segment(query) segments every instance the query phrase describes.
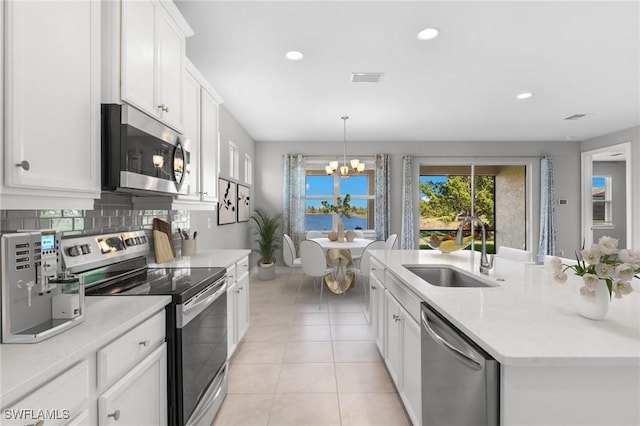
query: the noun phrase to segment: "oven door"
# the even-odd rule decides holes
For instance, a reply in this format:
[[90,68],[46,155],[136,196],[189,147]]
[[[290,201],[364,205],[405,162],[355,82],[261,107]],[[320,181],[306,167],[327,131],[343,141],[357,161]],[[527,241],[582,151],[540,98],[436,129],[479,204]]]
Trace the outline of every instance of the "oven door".
[[175,379],[177,390],[176,413],[178,417],[177,423],[182,425],[206,421],[209,425],[226,392],[227,330],[227,307],[226,278],[221,278],[185,303],[176,305],[176,362]]

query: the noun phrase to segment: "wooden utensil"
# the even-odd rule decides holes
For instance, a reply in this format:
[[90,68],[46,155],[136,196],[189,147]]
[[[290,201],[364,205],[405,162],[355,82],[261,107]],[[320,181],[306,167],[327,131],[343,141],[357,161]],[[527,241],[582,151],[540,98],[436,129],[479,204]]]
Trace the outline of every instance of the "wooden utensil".
[[171,260],[173,260],[175,256],[173,255],[169,241],[169,238],[167,234],[163,232],[158,230],[154,230],[153,233],[154,237],[155,255],[155,263],[162,263]]
[[153,222],[153,231],[157,230],[166,234],[167,236],[172,255],[175,258],[176,253],[173,241],[172,233],[171,229],[171,225],[165,221],[154,217]]

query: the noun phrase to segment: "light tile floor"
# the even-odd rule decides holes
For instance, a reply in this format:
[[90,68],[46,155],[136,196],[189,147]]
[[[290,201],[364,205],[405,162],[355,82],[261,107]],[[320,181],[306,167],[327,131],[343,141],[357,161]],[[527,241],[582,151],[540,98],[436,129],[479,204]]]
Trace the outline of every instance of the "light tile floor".
[[410,424],[400,399],[375,344],[367,319],[368,315],[361,280],[343,296],[336,295],[324,289],[322,302],[319,307],[319,288],[314,288],[312,277],[303,277],[300,269],[279,268],[274,281],[261,281],[252,275],[250,294],[251,326],[230,362],[229,392],[212,426],[243,425],[286,425],[305,426],[320,425],[389,426]]

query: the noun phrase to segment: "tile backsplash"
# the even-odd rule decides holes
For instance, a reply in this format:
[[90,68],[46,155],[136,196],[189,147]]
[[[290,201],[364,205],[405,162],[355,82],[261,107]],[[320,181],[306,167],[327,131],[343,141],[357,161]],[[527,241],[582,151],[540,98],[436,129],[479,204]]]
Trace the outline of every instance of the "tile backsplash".
[[0,210],[0,232],[15,231],[21,229],[54,229],[62,232],[64,236],[105,233],[138,230],[146,230],[151,234],[153,218],[158,218],[171,223],[173,232],[178,228],[190,228],[190,218],[189,211],[183,210],[153,209],[137,209],[133,207],[132,196],[125,194],[103,193],[101,198],[96,200],[92,210]]

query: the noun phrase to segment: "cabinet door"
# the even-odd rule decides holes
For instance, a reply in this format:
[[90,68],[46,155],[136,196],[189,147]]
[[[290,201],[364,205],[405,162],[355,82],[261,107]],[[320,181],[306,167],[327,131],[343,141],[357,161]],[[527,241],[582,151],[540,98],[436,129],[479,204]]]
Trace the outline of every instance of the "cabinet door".
[[203,89],[201,95],[201,167],[201,175],[202,201],[217,202],[218,198],[217,190],[218,182],[217,184],[219,161],[218,114],[218,104],[213,97],[207,91]]
[[385,315],[386,307],[385,297],[386,290],[383,284],[379,280],[377,283],[377,301],[378,305],[377,310],[377,325],[376,344],[379,350],[383,357],[386,357],[387,348],[386,327],[386,319]]
[[246,272],[238,278],[237,283],[238,304],[237,305],[237,341],[239,342],[244,336],[249,326],[249,289],[250,285],[249,274],[250,273]]
[[420,325],[414,321],[404,309],[402,309],[402,359],[401,363],[402,377],[402,389],[400,393],[413,424],[422,424],[421,418],[422,416],[421,369],[421,346]]
[[[100,3],[83,1],[49,2],[12,1],[4,2],[5,12],[5,74],[4,78],[5,98],[4,124],[5,128],[5,185],[24,196],[28,195],[23,191],[36,189],[67,191],[92,199],[100,192],[100,105],[99,101],[100,75]],[[66,194],[56,193],[52,197]]]
[[138,1],[122,1],[121,90],[121,99],[153,115],[160,118],[161,110],[156,104],[155,81],[156,61],[156,3],[146,0]]
[[167,423],[167,389],[166,374],[167,370],[166,353],[166,343],[162,345],[136,366],[98,398],[99,425],[163,425]]
[[390,374],[399,391],[402,389],[400,378],[401,347],[402,339],[401,329],[402,325],[402,320],[400,310],[400,305],[390,293],[386,292],[384,297],[385,301],[385,322],[386,344],[386,356],[385,360]]
[[182,100],[183,77],[185,48],[185,38],[173,22],[172,18],[168,16],[162,7],[157,7],[158,18],[157,22],[158,28],[157,36],[158,46],[158,81],[156,103],[160,106],[162,120],[179,131],[183,129]]
[[184,120],[183,120],[185,136],[190,142],[190,161],[189,184],[189,193],[186,195],[179,195],[178,198],[182,200],[187,200],[200,201],[200,134],[200,95],[201,91],[199,82],[188,72],[185,72],[184,97]]
[[237,292],[237,285],[235,281],[229,280],[229,285],[227,289],[227,324],[228,328],[227,332],[228,344],[228,359],[232,356],[237,346],[238,341],[236,328],[237,324],[236,317],[238,293]]

